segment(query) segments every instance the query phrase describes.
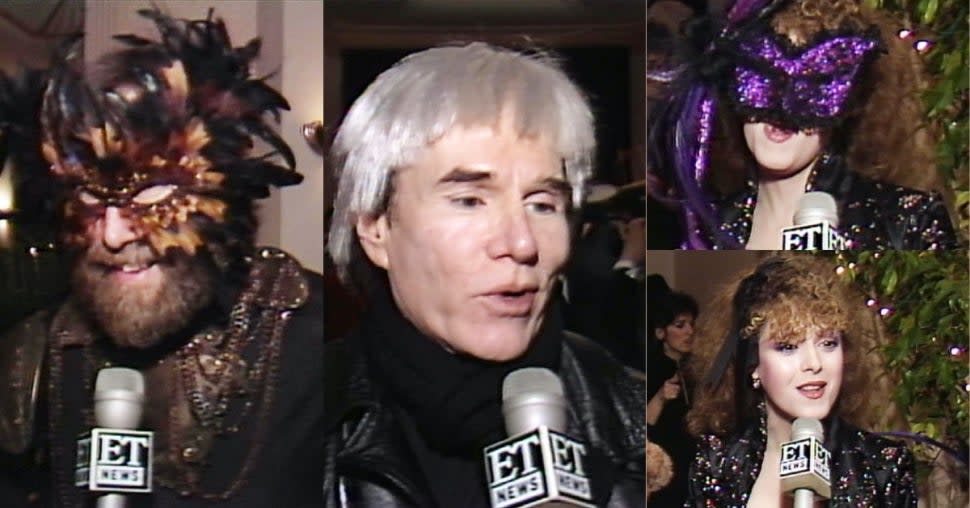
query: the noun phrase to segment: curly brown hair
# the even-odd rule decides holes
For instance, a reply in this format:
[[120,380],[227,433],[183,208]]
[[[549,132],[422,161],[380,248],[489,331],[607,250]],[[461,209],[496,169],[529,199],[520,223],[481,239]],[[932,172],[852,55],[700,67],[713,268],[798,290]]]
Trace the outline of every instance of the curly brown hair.
[[[840,281],[831,260],[808,254],[786,253],[772,256],[761,262],[755,270],[741,273],[719,293],[699,321],[688,371],[695,389],[693,405],[687,416],[688,430],[693,434],[730,434],[744,421],[754,417],[763,392],[755,392],[750,385],[750,375],[758,364],[757,345],[759,339],[769,335],[776,341],[780,337],[791,337],[787,342],[796,343],[804,340],[806,329],[813,328],[841,333],[844,361],[842,389],[833,412],[853,424],[862,427],[874,427],[878,417],[874,413],[877,405],[888,400],[872,396],[872,373],[881,371],[879,355],[868,355],[875,347],[877,334],[862,295]],[[737,336],[738,345],[733,359],[729,361],[719,379],[707,379],[722,345]]]
[[[936,169],[935,142],[939,137],[925,117],[925,108],[920,95],[929,83],[919,56],[908,43],[897,36],[903,23],[888,13],[867,8],[858,0],[793,0],[777,11],[769,22],[776,33],[785,34],[796,44],[806,44],[820,32],[842,30],[861,31],[877,26],[886,51],[867,67],[857,87],[856,99],[842,125],[827,132],[823,139],[830,148],[845,153],[849,167],[860,174],[881,181],[925,191],[943,191],[942,175]],[[738,189],[753,158],[747,150],[741,130],[742,120],[721,107],[718,112],[722,120],[712,146],[712,160],[720,160],[721,170],[713,172],[712,187],[718,192],[729,194]],[[848,140],[841,146],[832,146],[841,140]]]

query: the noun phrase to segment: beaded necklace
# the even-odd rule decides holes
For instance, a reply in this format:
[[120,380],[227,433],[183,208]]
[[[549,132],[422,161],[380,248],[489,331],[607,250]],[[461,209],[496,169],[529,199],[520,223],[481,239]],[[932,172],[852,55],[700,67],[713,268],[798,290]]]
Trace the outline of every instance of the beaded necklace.
[[[168,411],[168,446],[164,451],[156,449],[156,483],[174,490],[185,496],[197,496],[205,500],[222,501],[230,498],[244,486],[261,452],[275,396],[284,331],[294,309],[305,303],[308,289],[299,264],[282,251],[268,248],[260,250],[258,259],[252,260],[248,284],[231,310],[228,324],[223,330],[212,326],[196,334],[173,354],[159,363],[170,362],[176,372],[172,380]],[[71,331],[60,329],[49,345],[49,442],[56,494],[63,507],[80,506],[71,469],[65,466],[73,463],[62,441],[64,402],[62,389],[64,364],[62,347]],[[210,462],[209,453],[217,438],[226,439],[248,430],[248,448],[245,459],[232,480],[222,488],[206,489],[201,485],[202,471]],[[93,393],[93,378],[98,369],[110,366],[110,362],[98,357],[90,343],[83,346],[82,374],[84,393]],[[187,425],[180,424],[178,400],[187,402],[192,418]],[[88,403],[82,411],[81,419],[85,426],[94,427],[92,407]],[[253,422],[246,424],[255,406],[257,413]]]

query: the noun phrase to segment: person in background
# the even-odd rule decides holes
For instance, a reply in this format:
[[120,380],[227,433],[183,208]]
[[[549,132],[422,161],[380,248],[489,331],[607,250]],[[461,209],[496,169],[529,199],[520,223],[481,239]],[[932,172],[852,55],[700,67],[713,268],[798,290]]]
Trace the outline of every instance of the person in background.
[[690,405],[690,388],[686,382],[686,362],[693,348],[694,340],[694,326],[698,313],[698,305],[692,297],[684,293],[672,291],[650,301],[650,320],[653,334],[647,357],[647,418],[649,439],[664,448],[671,457],[673,476],[668,486],[651,496],[651,502],[658,506],[682,506],[687,493],[687,473],[695,451],[694,440],[685,430],[686,415]]
[[567,329],[589,337],[607,349],[624,364],[641,372],[645,369],[645,316],[644,265],[646,250],[642,199],[630,199],[636,190],[642,191],[644,186],[635,184],[619,191],[612,185],[596,185],[583,210],[584,223],[565,272],[565,325]]

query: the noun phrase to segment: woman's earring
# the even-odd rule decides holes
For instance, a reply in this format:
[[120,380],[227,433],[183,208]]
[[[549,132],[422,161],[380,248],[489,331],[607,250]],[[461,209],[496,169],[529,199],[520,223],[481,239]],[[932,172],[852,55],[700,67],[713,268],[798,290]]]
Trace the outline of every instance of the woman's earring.
[[761,385],[761,382],[760,377],[753,375],[752,378],[752,388],[756,390],[760,389]]

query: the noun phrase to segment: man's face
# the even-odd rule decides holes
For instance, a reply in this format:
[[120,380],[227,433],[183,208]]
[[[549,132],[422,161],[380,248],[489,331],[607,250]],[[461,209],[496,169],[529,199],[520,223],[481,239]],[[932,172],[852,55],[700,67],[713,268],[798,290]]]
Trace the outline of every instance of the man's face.
[[213,272],[203,264],[200,255],[190,256],[183,251],[171,248],[169,256],[161,256],[154,250],[127,216],[128,210],[122,207],[107,206],[101,216],[86,223],[85,238],[85,249],[73,268],[72,281],[80,302],[88,308],[100,328],[117,344],[124,347],[146,348],[155,345],[164,337],[183,328],[195,314],[211,300],[213,289]]
[[562,162],[546,139],[520,138],[504,120],[499,127],[454,128],[427,148],[413,164],[396,172],[388,213],[358,220],[357,230],[364,249],[374,264],[386,269],[393,297],[401,311],[419,330],[453,351],[488,360],[503,361],[521,356],[539,330],[558,275],[568,255],[569,235],[566,212],[570,193],[563,174]]

